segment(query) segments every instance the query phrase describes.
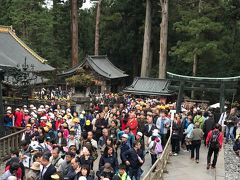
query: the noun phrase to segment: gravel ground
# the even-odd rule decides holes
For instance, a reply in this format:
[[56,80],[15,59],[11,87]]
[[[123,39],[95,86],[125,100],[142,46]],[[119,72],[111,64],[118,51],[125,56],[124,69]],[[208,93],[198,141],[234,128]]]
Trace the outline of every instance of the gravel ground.
[[225,168],[225,172],[226,180],[239,180],[240,178],[240,157],[237,157],[232,148],[234,146],[231,144],[225,144],[224,148],[224,152]]

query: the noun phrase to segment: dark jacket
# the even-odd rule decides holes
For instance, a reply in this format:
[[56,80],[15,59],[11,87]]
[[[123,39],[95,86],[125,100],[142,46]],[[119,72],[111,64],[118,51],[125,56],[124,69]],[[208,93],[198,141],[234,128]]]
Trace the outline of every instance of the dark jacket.
[[177,124],[174,120],[172,128],[172,139],[181,139],[182,137],[182,127],[181,123]]
[[73,168],[72,167],[71,165],[67,173],[64,177],[64,180],[74,180],[77,174]]
[[89,166],[90,170],[91,169],[93,168],[93,164],[94,158],[91,156],[86,160],[84,156],[82,156],[84,155],[80,156],[79,161],[80,165],[85,165]]
[[51,175],[55,174],[56,172],[56,168],[51,164],[47,169],[43,175],[43,177],[41,173],[40,172],[40,176],[41,180],[52,180]]
[[215,122],[213,118],[211,117],[210,117],[204,121],[203,127],[203,131],[205,135],[206,137],[208,133],[209,132],[214,129]]
[[122,159],[124,162],[129,161],[130,163],[130,165],[129,166],[134,169],[135,169],[139,168],[142,164],[139,162],[138,157],[139,156],[137,152],[136,152],[134,148],[132,148],[122,154]]
[[99,169],[104,166],[105,163],[110,163],[112,168],[116,171],[118,167],[118,160],[114,155],[112,156],[102,155],[99,162]]
[[127,143],[122,143],[120,149],[120,157],[122,160],[122,154],[130,149],[130,145]]
[[144,135],[148,137],[152,136],[152,132],[155,128],[156,130],[156,125],[154,124],[152,124],[152,126],[149,131],[149,124],[145,124],[144,129]]

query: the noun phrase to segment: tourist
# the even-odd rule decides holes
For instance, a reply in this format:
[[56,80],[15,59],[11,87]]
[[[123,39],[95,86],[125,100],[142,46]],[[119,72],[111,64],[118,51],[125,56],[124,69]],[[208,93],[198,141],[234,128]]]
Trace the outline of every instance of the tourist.
[[[207,169],[211,168],[209,167],[215,168],[216,166],[218,155],[219,152],[222,147],[223,139],[223,133],[221,131],[221,126],[218,124],[216,124],[214,129],[208,133],[207,139],[206,140],[206,144],[209,148],[208,147],[207,164]],[[211,159],[213,152],[214,154],[214,155],[212,163],[211,164]]]
[[90,149],[86,147],[83,147],[82,152],[80,153],[82,153],[79,159],[80,166],[84,166],[83,165],[90,167],[88,168],[92,170],[93,168],[94,157],[93,156],[91,151],[90,153]]
[[181,134],[182,130],[181,121],[181,116],[178,114],[176,114],[173,122],[172,129],[172,136],[171,140],[172,148],[172,153],[174,156],[178,155],[178,154],[180,151],[180,146]]
[[36,180],[40,179],[40,165],[42,165],[38,162],[33,162],[30,168],[30,170],[27,174],[27,178],[25,179],[30,180]]
[[[120,164],[119,167],[119,171],[113,178],[113,180],[131,180],[131,179],[128,175],[126,171],[126,165],[124,164]],[[118,179],[119,178],[121,179]]]
[[148,140],[152,135],[152,131],[157,128],[156,127],[156,126],[153,122],[153,116],[152,112],[147,112],[147,122],[144,127],[144,133],[146,140],[145,138],[146,146],[148,146]]
[[51,153],[52,155],[50,158],[50,163],[55,167],[57,171],[60,171],[60,167],[64,160],[61,158],[60,153],[60,149],[59,147],[55,147],[52,151]]
[[80,170],[80,171],[77,176],[76,176],[74,180],[79,180],[84,179],[84,176],[86,180],[94,180],[94,178],[90,175],[90,171],[91,172],[89,167],[85,165],[81,165]]
[[[200,129],[200,125],[199,122],[196,122],[193,130],[192,131],[191,137],[192,143],[191,155],[191,159],[194,159],[194,155],[195,157],[196,163],[199,163],[199,155],[201,143],[202,137],[203,139],[203,134],[204,134],[201,128]],[[196,157],[194,154],[196,150]]]
[[130,143],[129,145],[128,138],[129,138],[128,134],[124,134],[121,136],[121,140],[120,153],[120,157],[123,162],[123,157],[122,157],[124,152],[125,152],[131,148]]
[[65,174],[66,176],[71,166],[71,161],[75,156],[75,154],[69,151],[70,152],[66,152],[65,158],[63,162],[62,162],[60,166],[59,171],[61,173],[64,178]]
[[79,162],[79,158],[77,157],[73,158],[71,161],[71,165],[69,169],[68,170],[67,174],[65,176],[64,174],[64,179],[70,180],[74,180],[77,175],[80,171],[81,170]]
[[237,156],[240,156],[240,137],[239,135],[235,142],[233,146],[233,149]]
[[10,168],[4,172],[1,179],[4,180],[9,180],[7,179],[11,176],[15,176],[16,178],[20,178],[21,179],[21,175],[20,177],[18,175],[17,177],[17,172],[20,167],[20,164],[16,162],[13,162],[10,166]]
[[170,120],[167,116],[167,112],[168,111],[165,110],[161,111],[160,116],[157,120],[156,125],[156,126],[159,130],[159,131],[161,138],[162,145],[163,145],[164,147],[167,142],[167,137],[168,131],[171,125],[171,121]]
[[190,121],[192,121],[193,117],[191,113],[189,113],[188,112],[187,117],[183,118],[182,123],[183,137],[182,135],[181,145],[184,150],[186,147],[186,140],[185,142],[186,137],[186,133],[183,132],[186,132],[187,129]]
[[56,169],[50,162],[50,158],[51,154],[48,152],[47,152],[43,154],[41,158],[41,163],[40,178],[42,180],[51,180],[51,174],[52,176],[55,172],[56,174]]
[[201,110],[197,110],[196,115],[194,118],[193,123],[195,123],[193,124],[198,123],[200,128],[202,129],[204,121],[204,117],[202,115],[202,111]]
[[138,126],[138,120],[137,122],[135,111],[131,110],[129,114],[129,118],[127,124],[126,124],[128,128],[129,126],[131,133],[135,136],[137,132]]
[[154,164],[159,156],[162,152],[163,148],[162,150],[161,138],[159,134],[159,130],[158,129],[154,129],[153,132],[148,141],[148,147],[151,157],[151,161],[152,165]]
[[213,116],[214,115],[210,113],[210,114],[207,112],[204,113],[207,114],[205,113],[209,114],[207,119],[205,120],[203,125],[204,139],[204,144],[206,147],[206,139],[209,132],[214,129],[215,123]]
[[135,141],[133,144],[133,148],[130,149],[124,152],[123,151],[122,158],[123,162],[128,166],[128,173],[131,179],[133,179],[134,176],[136,180],[140,180],[141,172],[141,166],[144,162],[143,158],[145,157],[139,155],[138,152],[138,151],[141,147],[141,146],[140,142]]
[[224,123],[226,126],[226,143],[228,143],[229,139],[230,137],[233,143],[235,141],[234,132],[234,128],[236,125],[238,121],[238,119],[236,115],[236,108],[232,108],[230,112],[227,116],[224,122]]
[[185,129],[184,134],[186,134],[185,140],[186,146],[186,150],[189,151],[190,151],[192,146],[192,142],[190,141],[192,141],[191,137],[194,126],[194,125],[191,118],[189,118],[188,121],[188,126],[186,130]]
[[118,160],[114,153],[114,151],[112,147],[110,146],[106,146],[104,150],[104,152],[99,161],[99,169],[104,166],[105,163],[110,163],[112,168],[113,168],[115,172],[117,172],[118,166]]

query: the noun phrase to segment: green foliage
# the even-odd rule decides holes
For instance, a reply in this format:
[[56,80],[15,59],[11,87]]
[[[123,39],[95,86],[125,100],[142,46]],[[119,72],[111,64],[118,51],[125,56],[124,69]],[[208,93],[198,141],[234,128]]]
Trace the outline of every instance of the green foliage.
[[73,75],[73,76],[66,79],[66,81],[70,86],[77,87],[88,87],[94,85],[94,77],[91,73],[87,73],[84,69],[78,69],[76,75]]
[[[168,45],[169,55],[167,65],[167,70],[173,72],[188,75],[192,75],[192,69],[193,55],[196,54],[198,58],[198,76],[228,76],[239,75],[240,63],[239,64],[240,50],[240,1],[236,0],[203,0],[199,10],[199,4],[200,0],[173,0],[169,2],[169,30]],[[34,50],[41,56],[48,60],[50,64],[60,70],[69,68],[71,56],[70,0],[52,0],[53,4],[51,8],[47,7],[44,0],[2,0],[0,3],[0,25],[12,25],[18,35]],[[138,76],[140,72],[140,68],[143,43],[145,12],[145,0],[102,0],[101,9],[100,34],[100,54],[107,54],[115,65],[132,76]],[[79,63],[88,54],[93,54],[94,48],[96,5],[89,9],[79,9]],[[158,72],[159,50],[159,35],[161,18],[159,0],[152,0],[152,34],[151,45],[153,53],[151,76],[155,78]],[[78,0],[79,8],[84,0]]]

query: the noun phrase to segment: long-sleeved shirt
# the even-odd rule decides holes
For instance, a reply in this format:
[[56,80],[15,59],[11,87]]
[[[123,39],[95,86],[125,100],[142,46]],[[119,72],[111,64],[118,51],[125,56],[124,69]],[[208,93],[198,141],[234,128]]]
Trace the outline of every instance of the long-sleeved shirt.
[[129,161],[130,163],[130,167],[134,168],[135,169],[139,168],[141,165],[139,161],[139,157],[142,159],[138,154],[134,148],[132,148],[122,154],[122,159],[124,162]]
[[184,131],[184,135],[185,133],[187,138],[191,138],[191,136],[194,126],[193,123],[189,124],[185,132]]
[[165,118],[160,117],[157,119],[156,126],[160,131],[160,134],[167,134],[169,128],[171,124],[171,120],[169,118],[165,117]]

